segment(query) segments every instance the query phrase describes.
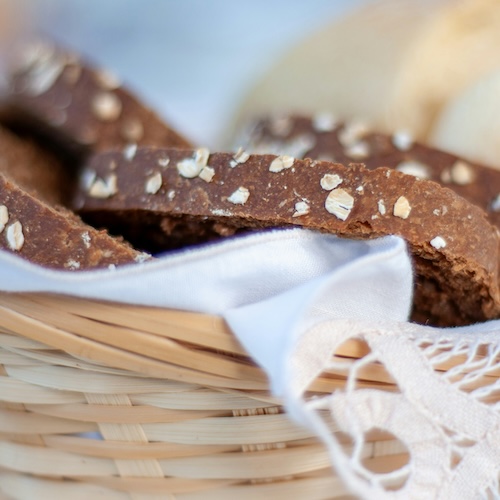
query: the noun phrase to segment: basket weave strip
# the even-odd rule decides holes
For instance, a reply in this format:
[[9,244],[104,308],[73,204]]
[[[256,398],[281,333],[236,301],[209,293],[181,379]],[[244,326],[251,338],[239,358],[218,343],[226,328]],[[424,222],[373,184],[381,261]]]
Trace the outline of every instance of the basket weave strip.
[[77,405],[37,405],[36,407],[32,405],[27,405],[27,409],[35,412],[41,415],[47,415],[57,417],[64,419],[102,423],[118,423],[122,424],[133,423],[163,423],[176,422],[199,418],[206,418],[219,416],[225,412],[218,410],[194,412],[187,410],[169,410],[147,406],[134,406],[126,407],[113,405],[81,404]]
[[241,451],[241,445],[192,445],[188,446],[174,443],[146,442],[148,443],[125,442],[109,441],[91,439],[74,436],[62,435],[51,435],[44,438],[44,444],[54,449],[78,454],[83,456],[87,455],[104,458],[119,459],[121,458],[128,459],[176,458],[190,456],[202,456],[220,453]]
[[[203,482],[203,489],[196,491],[178,492],[172,493],[176,499],[185,500],[232,500],[236,498],[244,500],[253,500],[257,498],[307,498],[311,500],[320,500],[325,498],[343,500],[350,498],[338,478],[334,477],[326,477],[322,478],[307,478],[290,482],[269,483],[232,486],[222,482]],[[65,498],[77,500],[87,500],[91,494],[96,498],[104,498],[112,500],[127,500],[131,499],[130,492],[135,490],[130,485],[127,491],[123,491],[86,483],[70,483],[51,479],[29,478],[23,482],[19,481],[20,476],[10,473],[4,476],[2,474],[3,488],[15,494],[17,498],[37,498],[37,500],[52,500],[56,498]],[[167,489],[164,484],[160,484],[147,490],[148,498],[168,498],[164,493]],[[148,496],[156,494],[161,495],[157,497]],[[146,491],[143,486],[140,491]]]
[[49,417],[33,413],[15,411],[4,409],[0,409],[0,432],[6,433],[23,434],[31,434],[35,433],[40,434],[73,433],[82,433],[95,431],[95,424],[78,421],[70,421],[66,419]]
[[[202,456],[184,457],[154,460],[160,465],[163,476],[189,479],[232,479],[236,480],[281,478],[296,475],[302,475],[324,470],[330,472],[330,461],[323,446],[316,444],[308,446],[284,448],[242,453],[225,453]],[[68,477],[89,478],[116,477],[118,473],[116,460],[87,456],[83,462],[77,454],[52,449],[9,442],[0,443],[0,466],[18,472],[29,472],[48,477]],[[388,448],[376,458],[383,465],[382,457],[401,457],[401,450],[395,445],[392,449]],[[149,460],[120,459],[119,463],[126,463],[131,467],[138,464],[149,463]],[[375,446],[372,444],[363,451],[364,458],[371,458]],[[142,475],[143,479],[154,476]]]

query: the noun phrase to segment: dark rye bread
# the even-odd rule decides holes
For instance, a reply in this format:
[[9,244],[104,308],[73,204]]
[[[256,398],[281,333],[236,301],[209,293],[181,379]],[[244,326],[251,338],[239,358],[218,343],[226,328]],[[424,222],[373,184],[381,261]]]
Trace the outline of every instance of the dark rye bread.
[[98,231],[82,222],[80,218],[70,211],[61,207],[61,202],[72,193],[66,193],[65,168],[58,158],[41,148],[38,144],[17,137],[0,127],[0,250],[14,253],[34,263],[53,268],[73,270],[112,266],[144,260],[148,257],[120,240],[110,236],[104,231]]
[[454,155],[412,141],[409,135],[401,132],[390,135],[373,132],[365,125],[359,122],[344,123],[336,121],[330,114],[319,114],[312,117],[295,115],[267,117],[253,123],[241,134],[238,145],[250,152],[289,155],[300,158],[322,159],[347,164],[354,161],[362,162],[370,169],[384,166],[436,182],[452,189],[460,195],[486,211],[491,222],[500,228],[500,171],[473,162],[469,162]]
[[31,195],[0,173],[0,250],[13,253],[34,263],[50,268],[72,270],[81,270],[106,267],[112,267],[146,260],[148,256],[135,250],[129,245],[110,236],[103,230],[99,231],[85,224],[72,212],[61,207],[53,207]]
[[153,251],[257,228],[299,226],[351,238],[372,238],[390,234],[402,235],[413,254],[416,276],[414,320],[441,325],[458,325],[498,317],[500,313],[500,297],[498,285],[499,238],[497,229],[488,222],[483,211],[449,190],[431,182],[385,168],[370,171],[360,164],[344,165],[321,161],[301,160],[271,155],[248,155],[244,152],[208,154],[207,150],[188,151],[140,148],[132,155],[111,152],[93,156],[84,170],[75,206],[86,219],[120,232],[136,244],[140,242]]
[[27,44],[19,51],[13,62],[12,74],[8,77],[8,88],[3,97],[0,109],[0,119],[11,127],[40,134],[44,140],[55,141],[58,146],[83,156],[91,152],[113,149],[121,149],[130,144],[170,147],[190,147],[190,142],[175,131],[133,93],[122,85],[116,77],[107,71],[95,68],[75,54],[60,48],[45,40],[38,40]]

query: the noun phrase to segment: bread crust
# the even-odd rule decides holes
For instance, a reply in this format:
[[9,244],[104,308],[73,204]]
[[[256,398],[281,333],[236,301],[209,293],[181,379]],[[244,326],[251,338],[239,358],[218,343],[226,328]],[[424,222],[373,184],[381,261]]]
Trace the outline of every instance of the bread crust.
[[387,167],[417,176],[423,179],[431,180],[451,189],[461,196],[484,210],[492,223],[500,228],[500,171],[489,167],[414,141],[411,136],[404,132],[398,132],[391,135],[371,131],[368,126],[360,122],[337,122],[329,115],[306,116],[302,115],[288,115],[262,118],[249,126],[239,138],[239,142],[247,151],[258,153],[292,154],[300,158],[325,159],[345,164],[355,161],[362,162],[369,169]]

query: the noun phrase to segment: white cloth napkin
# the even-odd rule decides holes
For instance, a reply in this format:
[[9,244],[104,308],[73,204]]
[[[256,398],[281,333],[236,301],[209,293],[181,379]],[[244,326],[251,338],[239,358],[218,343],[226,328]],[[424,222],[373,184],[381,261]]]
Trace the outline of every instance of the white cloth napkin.
[[[245,306],[262,307],[267,320],[274,318],[282,320],[286,329],[300,318],[298,307],[302,310],[306,305],[326,308],[336,315],[358,315],[362,318],[372,317],[373,313],[406,319],[411,298],[411,269],[403,241],[395,237],[366,241],[353,241],[299,229],[268,231],[226,240],[164,255],[154,261],[106,270],[78,272],[56,271],[36,266],[10,253],[0,251],[0,289],[11,292],[50,292],[92,298],[218,314],[228,314],[235,329],[239,330],[238,311]],[[397,306],[389,305],[386,312],[375,313],[386,300],[397,300]],[[252,318],[245,318],[241,323],[252,322]]]

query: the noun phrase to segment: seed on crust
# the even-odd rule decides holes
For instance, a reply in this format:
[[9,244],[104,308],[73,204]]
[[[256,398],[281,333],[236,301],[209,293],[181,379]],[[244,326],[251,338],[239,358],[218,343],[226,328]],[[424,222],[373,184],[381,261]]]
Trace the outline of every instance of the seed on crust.
[[370,153],[370,148],[368,143],[362,141],[357,143],[350,145],[345,148],[345,154],[351,158],[357,160],[364,159],[368,157]]
[[151,259],[152,258],[151,254],[145,253],[147,252],[141,252],[143,253],[139,253],[134,259],[135,262],[139,263],[143,263]]
[[291,168],[295,162],[295,158],[291,156],[287,155],[280,155],[275,158],[270,164],[269,171],[276,173],[280,172],[285,169]]
[[346,124],[339,133],[338,136],[339,141],[344,148],[348,148],[360,142],[360,140],[370,131],[367,125],[361,122],[351,122],[353,123]]
[[246,162],[250,157],[250,155],[240,147],[234,155],[229,165],[233,168],[240,164],[242,164]]
[[2,233],[9,219],[8,208],[4,205],[0,205],[0,233]]
[[500,194],[498,194],[492,201],[490,207],[491,210],[495,212],[499,212],[500,210]]
[[411,210],[411,206],[407,198],[403,196],[400,196],[396,201],[393,208],[393,215],[400,218],[405,219],[410,215]]
[[406,131],[399,131],[394,133],[392,137],[392,143],[398,150],[403,151],[407,151],[414,145],[414,141],[411,135]]
[[18,221],[14,222],[14,223],[7,227],[6,236],[8,246],[11,250],[16,251],[20,251],[24,244],[24,237],[22,224]]
[[158,172],[149,177],[146,181],[145,186],[145,192],[148,194],[156,194],[160,189],[162,185],[162,178],[161,174]]
[[383,199],[379,199],[377,203],[378,207],[378,210],[381,215],[385,215],[386,211],[386,209],[385,204]]
[[207,164],[209,157],[210,153],[207,148],[197,148],[194,152],[190,157],[185,158],[177,163],[177,169],[179,173],[182,177],[189,178],[195,178],[200,174],[202,170]]
[[248,189],[240,186],[237,190],[232,193],[227,199],[230,202],[234,204],[241,204],[241,205],[245,204],[248,199],[250,194]]
[[200,172],[198,177],[206,182],[211,182],[215,174],[215,170],[211,167],[207,166],[204,166]]
[[343,179],[337,174],[326,174],[321,178],[320,183],[321,187],[325,190],[330,191],[335,188],[342,183]]
[[429,170],[428,166],[420,162],[412,160],[404,161],[398,164],[396,170],[408,175],[412,175],[417,178],[422,179],[429,179],[430,177]]
[[77,261],[73,259],[69,259],[64,265],[64,267],[72,270],[76,270],[80,268],[81,264]]
[[473,170],[471,166],[466,162],[462,160],[457,160],[452,166],[450,170],[450,176],[453,183],[460,185],[467,185],[472,183],[475,179],[475,175]]
[[91,102],[91,107],[94,114],[100,121],[114,121],[120,116],[122,109],[122,104],[119,98],[113,92],[100,92],[94,96]]
[[307,214],[310,213],[310,205],[306,202],[303,200],[296,203],[295,204],[295,211],[292,216],[295,217],[299,217]]
[[345,190],[341,188],[338,188],[331,191],[327,197],[325,203],[325,207],[328,212],[334,215],[341,220],[345,221],[349,215],[354,205],[354,198]]
[[134,143],[126,145],[123,150],[123,157],[129,161],[133,160],[136,154],[137,150],[137,144]]
[[446,241],[441,236],[437,236],[431,240],[430,243],[435,249],[439,249],[438,250],[443,248],[446,247]]
[[170,161],[170,158],[166,156],[159,158],[157,162],[159,166],[165,168],[169,165]]
[[86,248],[90,248],[91,244],[91,237],[88,231],[84,231],[81,235],[82,240]]
[[186,158],[177,163],[176,167],[179,173],[182,177],[189,178],[194,178],[198,176],[204,166],[197,164],[194,158],[190,157],[191,158]]
[[105,179],[97,177],[94,180],[88,191],[89,196],[96,198],[104,199],[112,196],[118,192],[117,185],[117,178],[116,174],[111,174]]
[[209,149],[207,148],[202,147],[197,149],[196,149],[194,153],[194,160],[199,166],[203,167],[207,165],[210,153]]
[[37,96],[43,94],[52,88],[54,84],[58,79],[62,73],[66,65],[66,61],[64,57],[60,57],[54,53],[53,48],[45,47],[36,57],[34,51],[32,56],[37,58],[28,63],[28,78],[26,86],[26,92],[33,96]]

